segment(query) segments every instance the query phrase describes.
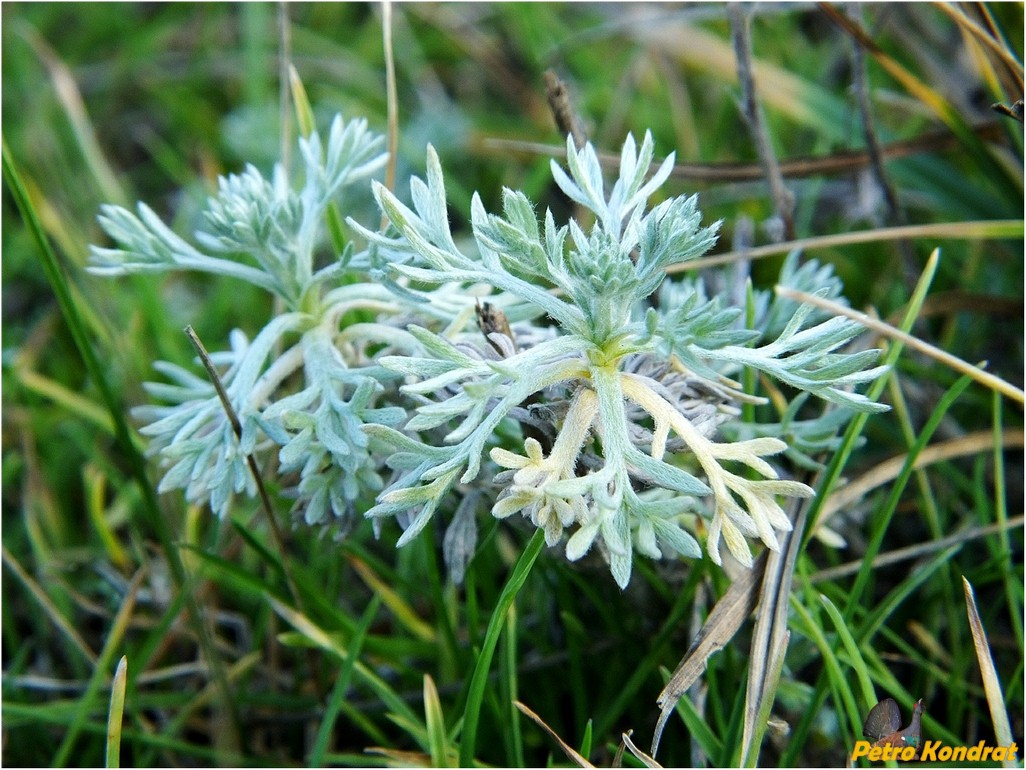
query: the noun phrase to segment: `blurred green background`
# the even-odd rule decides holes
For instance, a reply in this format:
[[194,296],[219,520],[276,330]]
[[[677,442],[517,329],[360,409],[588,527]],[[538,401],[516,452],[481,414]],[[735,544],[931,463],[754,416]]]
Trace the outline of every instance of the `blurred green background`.
[[[326,719],[323,699],[347,664],[319,651],[310,655],[253,584],[281,581],[242,532],[266,533],[248,507],[231,524],[187,507],[177,494],[160,500],[231,685],[240,724],[210,691],[210,663],[199,651],[110,427],[111,422],[60,315],[33,241],[5,186],[2,235],[3,477],[3,764],[102,765],[110,670],[93,675],[133,576],[143,569],[142,588],[114,646],[130,660],[122,764],[207,765],[409,764],[428,760],[422,677],[432,676],[452,745],[474,650],[527,532],[517,525],[482,521],[482,546],[463,588],[452,587],[440,568],[440,531],[397,553],[391,528],[377,542],[367,523],[342,544],[303,530],[289,533],[289,556],[321,597],[314,618],[344,646],[363,640],[359,658],[386,690],[358,672],[323,745],[314,738]],[[234,327],[255,333],[272,310],[267,296],[230,282],[190,276],[104,280],[84,273],[88,243],[104,243],[95,218],[101,203],[145,201],[185,236],[218,178],[251,162],[266,172],[285,149],[294,155],[297,129],[280,87],[283,54],[295,65],[323,128],[336,111],[387,130],[381,6],[372,4],[3,3],[3,138],[62,263],[109,379],[125,408],[144,402],[153,359],[190,362],[186,323],[217,349]],[[755,83],[768,134],[795,200],[796,239],[905,225],[951,224],[948,233],[816,249],[808,253],[835,266],[852,305],[894,319],[935,247],[942,260],[915,334],[1022,387],[1023,368],[1023,246],[1021,229],[1003,238],[972,236],[974,222],[1023,219],[1022,125],[990,108],[1023,99],[1021,74],[994,50],[1022,59],[1022,3],[951,6],[998,36],[990,48],[935,4],[749,5]],[[727,10],[720,4],[419,3],[392,7],[399,122],[398,192],[422,166],[427,142],[441,154],[456,232],[464,231],[473,190],[494,210],[505,185],[564,216],[570,211],[547,171],[562,142],[545,99],[543,73],[551,68],[563,78],[593,144],[617,153],[627,132],[653,131],[659,155],[674,151],[681,168],[666,194],[698,191],[705,220],[725,220],[717,252],[772,243],[774,207],[743,115]],[[656,714],[655,697],[729,579],[709,562],[645,564],[627,592],[619,592],[599,563],[570,564],[544,553],[522,594],[502,645],[477,744],[480,761],[498,765],[565,763],[557,745],[508,705],[518,696],[568,742],[607,765],[624,729],[646,746]],[[1022,530],[1020,524],[954,550],[919,583],[914,559],[878,569],[857,621],[861,642],[912,696],[927,698],[928,729],[971,743],[994,736],[965,620],[960,575],[973,582],[1018,738],[1023,715]],[[1021,437],[935,465],[909,485],[883,538],[887,552],[1017,516],[1022,510],[1022,407],[973,384],[945,414],[934,442],[1003,428]],[[795,626],[774,715],[800,728],[801,741],[773,732],[763,748],[762,764],[840,765],[854,731],[830,698],[808,713],[824,665],[810,634]],[[688,727],[672,718],[658,757],[665,765],[724,764],[738,740],[749,632],[710,660]],[[957,375],[923,355],[905,353],[889,398],[895,412],[871,420],[850,478],[907,449]],[[860,558],[887,490],[886,484],[830,523],[849,543],[841,552],[814,541],[799,563],[795,593],[818,621],[820,592],[843,604],[851,576],[812,583],[817,570]],[[868,163],[860,94],[867,99],[890,197]],[[752,263],[755,284],[772,287],[781,255]],[[851,18],[873,46],[859,47],[829,12]],[[352,201],[357,219],[376,221],[369,199]],[[406,754],[364,754],[371,745]]]

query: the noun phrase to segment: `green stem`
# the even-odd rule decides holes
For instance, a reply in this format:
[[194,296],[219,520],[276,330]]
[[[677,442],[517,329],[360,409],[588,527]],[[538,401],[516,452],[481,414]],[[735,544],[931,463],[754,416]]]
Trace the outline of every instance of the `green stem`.
[[468,768],[473,766],[477,730],[490,666],[502,628],[505,617],[517,594],[523,586],[532,566],[541,551],[544,541],[544,531],[539,529],[534,534],[517,563],[501,594],[492,615],[473,671],[463,718],[463,725],[460,746],[460,767]]
[[242,734],[237,704],[232,692],[221,660],[215,650],[211,635],[189,583],[189,579],[165,516],[160,510],[154,488],[147,475],[146,460],[136,444],[126,418],[127,413],[108,381],[107,367],[102,365],[89,337],[81,314],[72,296],[67,276],[44,231],[31,200],[4,139],[2,143],[3,176],[27,227],[38,247],[42,265],[87,372],[95,384],[106,407],[111,414],[117,441],[125,455],[132,475],[140,488],[142,504],[141,511],[160,544],[173,582],[178,590],[185,592],[188,617],[211,670],[220,699],[229,717],[232,744],[240,745]]

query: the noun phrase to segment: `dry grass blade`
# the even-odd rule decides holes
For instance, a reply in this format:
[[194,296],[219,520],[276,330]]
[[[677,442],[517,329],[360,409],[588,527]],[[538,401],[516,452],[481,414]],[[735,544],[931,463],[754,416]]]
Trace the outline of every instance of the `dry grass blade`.
[[[1013,737],[1001,686],[990,650],[985,630],[980,619],[975,601],[973,587],[963,575],[963,582],[968,618],[981,673],[982,680],[992,721],[994,726],[997,745],[1006,746],[1012,743]],[[1002,762],[1003,767],[1016,767],[1016,762],[1007,759]]]
[[786,254],[795,250],[805,251],[866,243],[898,241],[904,239],[927,238],[933,239],[944,238],[964,240],[987,239],[1003,237],[1022,238],[1023,226],[1022,220],[989,220],[985,221],[952,222],[880,228],[806,238],[761,246],[741,251],[733,251],[669,266],[666,274],[697,271],[742,260],[751,260]]
[[1,552],[3,561],[36,600],[45,613],[52,621],[56,627],[68,640],[73,648],[79,651],[88,663],[92,666],[96,665],[97,657],[84,639],[62,614],[58,608],[42,588],[24,569],[7,548],[3,547]]
[[1016,77],[1021,89],[1024,70],[1022,65],[1012,53],[991,36],[988,32],[967,16],[956,5],[941,2],[933,3],[936,8],[946,14],[957,24],[997,56]]
[[622,742],[632,754],[648,768],[661,768],[664,767],[651,756],[647,754],[635,745],[631,738],[632,730],[622,734]]
[[780,551],[770,551],[762,583],[751,648],[741,751],[742,764],[747,765],[758,756],[758,744],[756,740],[764,733],[758,721],[772,703],[765,703],[769,696],[775,692],[780,670],[778,665],[786,651],[788,632],[788,610],[795,562],[799,556],[809,505],[796,502],[798,511],[793,524],[793,529],[782,537]]
[[[665,18],[657,24],[637,24],[631,30],[631,35],[638,44],[667,57],[685,71],[701,72],[732,89],[736,87],[738,74],[736,56],[730,40],[724,38],[718,33],[684,21]],[[756,59],[752,61],[751,71],[753,79],[760,84],[760,96],[764,107],[801,125],[812,126],[824,126],[826,119],[816,111],[815,101],[809,97],[813,90],[806,81],[784,68],[764,59]]]
[[[945,549],[953,545],[964,544],[976,539],[1020,527],[1026,522],[1026,517],[1018,516],[1004,522],[968,529],[946,537],[893,550],[881,554],[874,559],[872,564],[874,569],[913,559],[919,558],[934,552]],[[816,572],[809,579],[813,584],[836,579],[857,573],[863,565],[862,558]]]
[[848,18],[832,3],[821,2],[817,4],[824,14],[849,35],[872,56],[880,67],[899,83],[911,95],[926,105],[949,127],[956,127],[960,119],[948,100],[940,93],[925,83],[895,58],[884,51],[880,45],[875,42],[861,25]]
[[571,761],[575,763],[578,767],[591,768],[595,766],[570,746],[532,710],[520,701],[514,700],[513,705],[522,713],[532,720],[546,732],[559,746]]
[[401,597],[399,593],[383,579],[375,573],[371,566],[362,559],[352,554],[346,553],[345,557],[349,564],[373,593],[381,597],[383,602],[395,616],[399,622],[417,638],[425,642],[434,643],[436,639],[436,634],[432,626],[419,618],[413,607]]
[[623,767],[623,757],[625,752],[626,744],[622,741],[618,746],[611,764],[611,768],[618,769]]
[[[897,478],[906,462],[907,454],[902,454],[879,463],[866,473],[841,487],[826,500],[822,507],[816,527],[824,525],[832,515],[862,499],[871,491]],[[912,468],[916,470],[953,458],[971,456],[992,449],[994,444],[994,434],[990,431],[979,431],[930,446],[918,454]],[[1026,434],[1022,429],[1008,429],[1002,432],[1000,443],[1002,449],[1023,448]]]
[[960,373],[968,375],[973,379],[987,387],[1011,398],[1021,404],[1026,404],[1026,393],[1004,380],[888,324],[834,302],[800,291],[777,285],[776,290],[778,295],[815,306],[833,313],[856,321],[871,330],[883,336],[899,341],[908,347],[925,354]]
[[705,670],[709,657],[729,643],[741,625],[754,609],[759,597],[759,588],[766,565],[767,554],[765,550],[756,560],[752,568],[741,575],[715,605],[706,622],[657,699],[661,713],[654,732],[651,755],[656,756],[662,733],[668,719],[680,699]]

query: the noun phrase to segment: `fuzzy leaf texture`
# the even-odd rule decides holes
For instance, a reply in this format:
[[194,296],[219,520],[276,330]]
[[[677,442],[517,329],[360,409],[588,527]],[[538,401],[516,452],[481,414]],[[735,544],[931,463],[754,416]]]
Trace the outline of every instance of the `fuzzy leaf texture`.
[[[517,190],[503,190],[500,213],[491,213],[475,192],[469,213],[470,239],[456,238],[450,228],[441,162],[429,146],[425,177],[411,179],[407,202],[369,177],[384,163],[380,142],[360,120],[345,124],[338,118],[324,141],[316,134],[300,142],[304,183],[296,190],[279,167],[266,179],[253,167],[221,180],[193,245],[170,230],[142,203],[135,212],[106,206],[99,219],[116,246],[92,249],[92,271],[105,275],[192,269],[248,281],[279,297],[285,310],[249,340],[234,332],[231,350],[213,355],[244,428],[241,442],[233,435],[209,382],[178,366],[156,365],[171,382],[148,384],[150,393],[168,404],[136,410],[166,471],[161,490],[183,488],[189,500],[208,503],[222,516],[238,494],[253,494],[244,456],[276,452],[297,521],[348,531],[363,513],[379,532],[386,519],[398,521],[405,546],[438,516],[448,517],[443,552],[454,580],[460,580],[476,549],[475,511],[488,507],[496,518],[523,516],[574,561],[597,549],[618,585],[627,586],[635,558],[701,558],[703,551],[720,564],[722,543],[741,564],[752,564],[751,539],[775,550],[790,524],[781,501],[813,494],[811,489],[786,477],[788,467],[812,465],[811,452],[828,447],[851,412],[883,409],[855,390],[880,374],[876,351],[844,352],[860,326],[756,291],[747,314],[694,279],[665,280],[666,268],[696,259],[714,246],[719,223],[703,226],[696,196],[656,197],[673,168],[672,154],[655,168],[652,136],[624,141],[616,179],[608,186],[592,145],[577,150],[568,137],[566,169],[552,162],[553,179],[569,199],[591,211],[593,224],[559,223]],[[353,237],[344,253],[318,266],[326,207],[346,189],[369,189],[388,221],[382,232],[347,219]],[[777,379],[788,402],[757,424],[741,423],[741,403],[766,404],[740,387],[746,369]],[[794,256],[785,260],[782,282],[838,299],[842,288],[830,269]],[[831,406],[821,417],[807,417],[813,398]]]
[[[620,176],[607,191],[597,155],[589,144],[578,152],[568,138],[567,171],[552,163],[553,178],[570,199],[593,212],[596,223],[587,231],[573,220],[559,226],[549,210],[540,218],[523,192],[503,190],[502,215],[490,214],[477,194],[470,207],[474,252],[458,247],[449,228],[440,162],[429,147],[426,179],[411,182],[412,209],[379,184],[373,191],[390,224],[388,233],[363,233],[395,262],[378,265],[398,286],[491,286],[490,300],[513,309],[531,305],[502,346],[458,324],[441,333],[410,327],[422,346],[418,356],[385,356],[379,362],[407,379],[401,391],[420,403],[403,431],[369,427],[370,433],[393,447],[394,480],[367,514],[373,518],[396,516],[407,528],[400,545],[421,530],[441,507],[440,498],[480,478],[485,452],[495,467],[493,515],[504,518],[518,512],[544,531],[549,545],[565,542],[566,557],[577,560],[597,544],[621,587],[629,581],[634,554],[700,556],[702,550],[692,532],[696,515],[709,517],[707,551],[719,563],[721,537],[737,560],[750,565],[749,536],[777,549],[777,533],[791,528],[778,498],[812,495],[810,488],[785,478],[770,460],[788,449],[778,428],[742,441],[716,442],[716,432],[739,415],[738,402],[761,400],[741,391],[733,379],[747,366],[775,377],[798,390],[855,410],[881,409],[850,388],[877,377],[876,350],[850,355],[837,351],[859,331],[847,321],[812,317],[809,308],[787,307],[761,299],[758,328],[741,326],[742,311],[722,297],[706,298],[699,284],[685,281],[659,295],[664,302],[644,312],[643,303],[663,285],[666,267],[697,258],[713,245],[718,224],[702,228],[696,197],[672,197],[648,209],[648,202],[672,169],[672,155],[646,181],[654,150],[649,133],[639,147],[629,136],[621,153]],[[796,257],[785,264],[788,274],[835,297],[840,286],[826,267],[796,268]],[[546,315],[557,324],[554,333],[544,337],[530,321]],[[788,424],[817,431],[787,414]],[[738,466],[747,466],[757,478],[737,474]],[[418,294],[430,304],[432,291]]]
[[[219,180],[217,196],[210,198],[194,247],[171,231],[150,209],[140,202],[137,215],[119,207],[105,206],[99,220],[117,248],[92,247],[92,271],[102,275],[179,270],[195,270],[247,281],[279,297],[287,311],[270,319],[251,344],[239,330],[232,334],[232,350],[211,355],[242,425],[242,440],[236,437],[211,383],[171,364],[159,362],[155,367],[175,384],[147,383],[147,391],[169,405],[139,407],[134,413],[147,424],[142,429],[166,470],[159,490],[184,489],[190,502],[207,503],[218,516],[226,515],[236,494],[255,495],[255,484],[245,460],[250,453],[260,458],[277,450],[281,473],[298,478],[288,493],[294,499],[293,514],[310,525],[336,524],[343,532],[353,525],[357,503],[369,499],[383,488],[380,456],[375,456],[362,424],[398,425],[407,415],[400,406],[376,403],[395,375],[368,360],[362,346],[342,345],[342,320],[363,307],[375,307],[384,323],[366,324],[369,337],[395,341],[397,329],[387,324],[389,315],[403,310],[386,288],[366,285],[369,256],[351,247],[318,271],[314,260],[323,240],[325,211],[346,187],[361,186],[384,165],[383,138],[370,133],[364,120],[345,123],[336,116],[325,143],[317,133],[299,141],[304,183],[294,190],[279,164],[268,180],[254,166]],[[341,278],[360,283],[331,287]]]

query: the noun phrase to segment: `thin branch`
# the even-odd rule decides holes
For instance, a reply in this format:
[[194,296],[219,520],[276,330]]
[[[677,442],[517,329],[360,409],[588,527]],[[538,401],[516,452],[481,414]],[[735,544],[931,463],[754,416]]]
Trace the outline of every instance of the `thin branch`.
[[[289,592],[300,611],[305,613],[302,597],[297,588],[292,576],[287,557],[283,535],[274,514],[273,506],[255,458],[252,454],[246,454],[246,461],[255,482],[264,512],[276,547],[280,555],[282,572]],[[242,436],[242,426],[221,379],[205,347],[190,324],[185,327],[185,332],[196,351],[212,383],[237,439],[241,442]],[[312,674],[316,669],[310,649],[308,655]],[[318,692],[323,694],[323,684],[315,678],[315,686]]]
[[944,365],[958,372],[969,376],[984,386],[1001,393],[1021,404],[1026,404],[1026,393],[1008,382],[986,371],[877,319],[839,304],[805,292],[778,285],[776,291],[778,295],[817,307],[848,318],[885,337],[899,341],[908,347],[935,359]]
[[782,237],[773,240],[789,240],[794,238],[794,196],[785,186],[766,126],[757,101],[751,57],[750,13],[746,7],[739,3],[730,3],[727,8],[730,21],[739,81],[742,93],[742,112],[754,142],[768,182],[776,213],[783,226]]
[[742,259],[758,259],[786,253],[796,249],[807,250],[829,248],[845,245],[889,241],[907,238],[946,238],[962,240],[1009,238],[1022,238],[1022,222],[1018,220],[988,220],[984,221],[941,223],[875,229],[813,237],[756,247],[739,252],[729,252],[670,266],[666,269],[667,274],[696,271]]
[[[568,89],[565,84],[552,69],[547,69],[543,75],[545,84],[547,101],[558,128],[564,138],[563,147],[563,154],[565,158],[565,136],[571,136],[578,151],[586,145],[588,138],[580,118],[570,101]],[[574,218],[580,223],[592,221],[591,212],[584,206],[578,203],[574,207]],[[637,262],[637,255],[632,251],[632,261]]]
[[[973,528],[941,538],[885,552],[876,557],[873,562],[873,570],[886,566],[921,557],[934,552],[942,550],[954,545],[965,544],[972,540],[1023,526],[1025,520],[1023,516],[1016,516],[1003,523],[997,523]],[[824,569],[812,574],[808,580],[813,584],[834,580],[858,573],[863,568],[863,559],[857,559],[838,566]]]
[[1010,108],[1002,103],[992,104],[991,109],[998,113],[1017,120],[1020,124],[1024,123],[1023,104],[1023,100],[1017,100]]
[[[890,224],[904,224],[903,219],[894,190],[886,176],[883,167],[883,156],[876,133],[869,94],[866,61],[863,49],[856,40],[852,40],[851,60],[852,64],[852,85],[857,97],[867,154],[870,161],[870,167],[875,178],[884,195],[888,210],[888,219]],[[861,10],[860,5],[849,5],[849,15],[858,20]]]
[[1022,63],[983,28],[967,16],[953,3],[935,2],[934,6],[949,17],[997,56],[1013,76],[1017,79],[1020,90],[1023,86],[1024,69]]
[[392,37],[392,12],[391,0],[382,0],[382,14],[383,40],[386,74],[386,92],[388,123],[388,145],[389,157],[385,174],[385,188],[394,192],[398,147],[398,103],[395,64]]
[[[843,150],[820,156],[799,156],[779,163],[780,172],[787,180],[830,174],[845,173],[869,167],[872,161],[867,150]],[[678,180],[723,183],[756,181],[763,178],[764,170],[757,163],[678,163],[674,167],[670,177]],[[922,133],[918,136],[880,145],[880,156],[886,160],[893,160],[925,152],[937,152],[960,146],[960,140],[946,128]],[[516,152],[531,155],[565,156],[565,146],[489,137],[481,141],[481,149],[487,152],[507,153]],[[996,140],[1002,138],[1002,130],[997,122],[990,121],[976,125],[973,130],[982,140]],[[611,153],[598,153],[599,161],[604,168],[617,169],[620,157]]]
[[[887,176],[883,166],[883,158],[876,133],[869,93],[866,59],[863,48],[853,38],[851,45],[852,84],[856,95],[861,119],[864,139],[872,173],[876,183],[883,195],[887,210],[886,223],[893,226],[906,224],[906,220],[900,207],[896,193]],[[907,285],[915,284],[916,267],[914,254],[908,241],[903,239],[897,242]],[[849,4],[848,9],[849,16],[858,22],[861,15],[861,5]]]
[[551,112],[559,130],[564,137],[568,135],[572,136],[575,146],[579,150],[583,148],[587,141],[587,136],[580,118],[571,104],[568,91],[565,84],[552,69],[547,69],[543,75],[546,92],[546,96]]

